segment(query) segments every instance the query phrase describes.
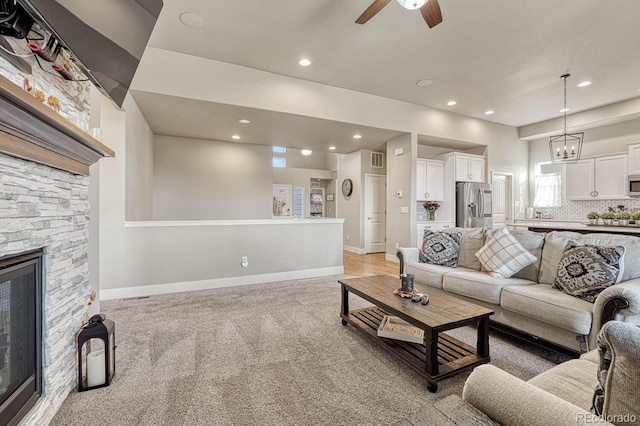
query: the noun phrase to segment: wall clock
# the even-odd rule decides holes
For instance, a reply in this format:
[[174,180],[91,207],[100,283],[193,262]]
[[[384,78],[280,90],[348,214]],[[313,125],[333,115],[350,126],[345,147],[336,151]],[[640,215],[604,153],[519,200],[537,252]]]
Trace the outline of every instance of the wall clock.
[[353,184],[351,179],[345,179],[342,184],[342,192],[344,196],[349,196],[352,194],[353,188]]

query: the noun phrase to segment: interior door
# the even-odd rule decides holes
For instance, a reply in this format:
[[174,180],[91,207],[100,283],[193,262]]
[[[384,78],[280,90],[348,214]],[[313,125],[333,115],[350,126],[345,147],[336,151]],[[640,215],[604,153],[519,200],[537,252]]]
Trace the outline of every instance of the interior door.
[[367,253],[386,252],[386,177],[382,175],[371,175],[367,174],[365,177],[365,250]]
[[512,176],[510,175],[498,173],[492,173],[492,193],[493,215],[493,228],[498,228],[506,226],[510,222],[512,221],[513,210],[512,189]]

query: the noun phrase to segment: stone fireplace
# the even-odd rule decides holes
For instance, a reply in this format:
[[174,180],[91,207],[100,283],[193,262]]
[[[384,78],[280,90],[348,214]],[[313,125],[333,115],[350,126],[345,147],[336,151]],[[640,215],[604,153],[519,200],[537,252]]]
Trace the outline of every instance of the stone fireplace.
[[40,249],[43,255],[42,306],[42,396],[20,424],[47,424],[69,393],[77,385],[75,337],[86,315],[91,292],[88,277],[89,184],[88,166],[103,156],[113,156],[113,152],[5,79],[0,76],[0,257]]

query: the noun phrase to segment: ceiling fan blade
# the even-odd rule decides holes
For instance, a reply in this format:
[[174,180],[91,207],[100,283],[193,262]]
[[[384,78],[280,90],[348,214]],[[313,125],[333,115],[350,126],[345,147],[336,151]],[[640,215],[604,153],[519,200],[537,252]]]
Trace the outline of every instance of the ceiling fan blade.
[[422,15],[428,26],[432,28],[442,22],[443,20],[438,0],[428,0],[420,9]]
[[374,16],[392,0],[374,0],[372,4],[364,11],[356,21],[356,23],[360,24],[364,24]]

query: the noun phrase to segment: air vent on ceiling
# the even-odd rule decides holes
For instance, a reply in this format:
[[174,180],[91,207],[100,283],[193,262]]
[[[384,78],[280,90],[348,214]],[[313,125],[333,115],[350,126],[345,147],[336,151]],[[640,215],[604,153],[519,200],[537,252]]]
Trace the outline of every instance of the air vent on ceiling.
[[383,168],[384,154],[379,152],[371,152],[370,162],[370,166],[373,168]]

